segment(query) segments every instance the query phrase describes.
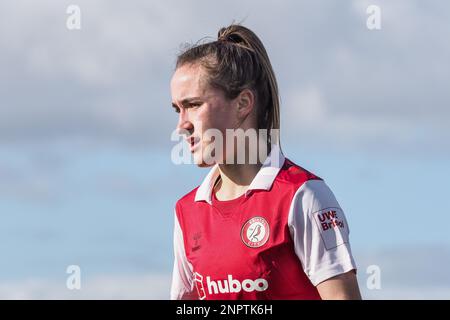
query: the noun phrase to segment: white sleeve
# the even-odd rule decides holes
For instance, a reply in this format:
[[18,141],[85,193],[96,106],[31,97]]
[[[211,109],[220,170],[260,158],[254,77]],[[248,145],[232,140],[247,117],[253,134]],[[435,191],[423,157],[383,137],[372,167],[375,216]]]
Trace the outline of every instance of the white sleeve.
[[344,214],[331,190],[322,180],[309,180],[302,185],[297,191],[292,201],[288,218],[288,224],[291,236],[293,240],[296,253],[300,260],[305,273],[309,278],[312,284],[316,286],[323,281],[335,276],[352,270],[356,270],[356,266],[352,255],[349,240],[349,228]]
[[174,236],[174,263],[170,296],[170,300],[198,299],[198,296],[194,287],[193,276],[193,269],[186,256],[184,245],[183,235],[176,213],[175,213]]

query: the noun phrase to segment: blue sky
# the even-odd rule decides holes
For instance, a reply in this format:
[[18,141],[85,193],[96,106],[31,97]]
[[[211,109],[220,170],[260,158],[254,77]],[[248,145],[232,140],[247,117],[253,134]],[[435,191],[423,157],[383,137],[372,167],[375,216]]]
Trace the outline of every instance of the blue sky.
[[[450,265],[450,234],[447,230],[445,202],[450,193],[449,140],[450,96],[446,87],[450,81],[450,45],[445,41],[449,23],[444,14],[450,10],[450,5],[434,0],[425,7],[418,1],[347,1],[338,3],[331,1],[239,2],[240,6],[230,5],[219,11],[209,2],[163,2],[138,1],[132,5],[111,1],[78,1],[82,14],[82,30],[69,32],[65,27],[66,9],[71,2],[45,0],[31,9],[32,1],[3,1],[0,8],[0,211],[0,297],[51,298],[166,298],[171,270],[173,207],[177,199],[200,183],[207,170],[185,165],[177,166],[170,161],[170,134],[178,119],[170,106],[169,84],[176,52],[184,41],[194,42],[205,36],[214,37],[219,27],[241,20],[259,34],[266,46],[278,77],[282,100],[282,147],[288,158],[325,179],[345,211],[350,224],[352,245],[359,268],[360,285],[366,298],[450,298],[450,278],[435,268],[437,262],[444,269]],[[79,293],[65,289],[66,267],[71,264],[81,265],[83,288]],[[382,11],[382,30],[370,31],[366,28],[366,9],[369,4],[378,4]],[[365,285],[367,265],[379,264],[382,274],[382,290],[368,290]]]

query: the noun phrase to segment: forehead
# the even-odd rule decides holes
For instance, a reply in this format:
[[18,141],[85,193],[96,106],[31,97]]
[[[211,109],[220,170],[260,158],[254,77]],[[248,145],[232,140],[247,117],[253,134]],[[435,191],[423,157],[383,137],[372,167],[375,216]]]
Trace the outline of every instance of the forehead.
[[172,98],[175,100],[181,100],[189,96],[197,96],[204,95],[207,90],[207,86],[205,80],[205,73],[203,69],[198,65],[185,65],[178,68],[177,69],[172,77],[171,82],[171,88]]

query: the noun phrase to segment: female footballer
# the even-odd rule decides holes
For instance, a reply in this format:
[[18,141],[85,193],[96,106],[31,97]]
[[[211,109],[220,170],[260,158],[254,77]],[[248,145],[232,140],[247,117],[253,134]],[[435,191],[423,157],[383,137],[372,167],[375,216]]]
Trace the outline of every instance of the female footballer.
[[[361,299],[356,276],[356,268],[349,242],[349,229],[344,213],[332,192],[321,178],[295,164],[284,156],[280,147],[277,131],[279,127],[279,98],[276,78],[264,46],[255,33],[244,26],[233,24],[220,30],[216,41],[196,45],[184,50],[178,57],[174,74],[171,80],[172,105],[178,114],[177,129],[185,138],[196,164],[202,167],[212,166],[202,184],[177,201],[175,208],[174,245],[175,258],[170,299]],[[239,134],[246,133],[243,140]]]

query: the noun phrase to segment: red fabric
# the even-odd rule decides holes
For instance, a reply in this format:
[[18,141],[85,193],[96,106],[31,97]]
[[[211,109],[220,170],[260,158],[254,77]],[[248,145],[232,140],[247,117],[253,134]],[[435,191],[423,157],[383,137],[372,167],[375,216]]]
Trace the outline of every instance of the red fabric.
[[245,195],[243,195],[235,199],[231,200],[221,201],[223,200],[218,200],[216,196],[216,194],[213,190],[212,197],[212,205],[224,216],[228,216],[238,211],[239,205],[244,201],[245,197]]
[[[290,235],[287,221],[290,205],[296,191],[307,180],[320,178],[287,160],[275,179],[270,190],[253,190],[250,194],[231,201],[221,202],[213,198],[212,206],[204,201],[194,201],[197,188],[192,191],[177,202],[176,213],[183,233],[186,255],[196,274],[196,283],[199,294],[206,299],[320,299],[318,292],[303,271],[301,263],[294,250],[294,245]],[[241,233],[245,224],[254,217],[263,217],[268,224],[269,232],[268,240],[259,248],[250,247],[243,242]],[[263,286],[267,282],[267,289]],[[227,208],[232,208],[231,213]]]

